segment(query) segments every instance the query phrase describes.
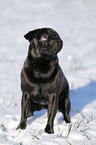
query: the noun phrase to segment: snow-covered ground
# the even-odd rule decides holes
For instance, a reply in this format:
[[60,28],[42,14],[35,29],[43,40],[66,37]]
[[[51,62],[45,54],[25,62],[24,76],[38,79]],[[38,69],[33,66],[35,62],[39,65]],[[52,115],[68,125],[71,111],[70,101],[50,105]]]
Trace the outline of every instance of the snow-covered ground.
[[[0,0],[0,144],[3,145],[40,145],[66,145],[70,144],[75,145],[96,145],[96,0],[31,0]],[[66,124],[63,120],[62,115],[59,111],[57,114],[54,123],[54,129],[55,133],[51,135],[44,132],[45,127],[47,119],[47,110],[43,110],[35,113],[34,117],[28,119],[27,126],[26,130],[16,130],[17,125],[19,124],[20,116],[20,110],[21,108],[20,103],[21,99],[20,80],[20,73],[22,66],[27,54],[28,48],[28,42],[22,36],[30,30],[32,30],[40,27],[50,27],[56,30],[60,35],[64,42],[64,46],[62,50],[59,54],[59,62],[69,81],[70,87],[70,97],[72,106],[70,115],[71,117],[71,124]]]

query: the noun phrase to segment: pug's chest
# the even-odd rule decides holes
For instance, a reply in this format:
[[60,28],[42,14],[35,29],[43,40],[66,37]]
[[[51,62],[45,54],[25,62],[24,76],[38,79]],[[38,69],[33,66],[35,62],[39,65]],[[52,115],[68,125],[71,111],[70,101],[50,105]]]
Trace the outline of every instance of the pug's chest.
[[55,93],[55,85],[53,86],[51,86],[47,84],[48,85],[42,84],[37,84],[39,85],[35,85],[33,88],[31,93],[30,94],[31,99],[35,102],[33,103],[36,103],[42,105],[48,105],[48,104],[50,100],[50,97],[53,96],[51,95]]
[[30,71],[32,71],[31,75],[32,73],[31,78],[37,80],[41,81],[39,80],[43,81],[43,80],[48,82],[48,80],[51,80],[54,76],[55,78],[56,72],[57,74],[56,68],[54,65],[51,69],[49,66],[49,65],[44,64],[41,68],[40,66],[35,68],[34,68]]

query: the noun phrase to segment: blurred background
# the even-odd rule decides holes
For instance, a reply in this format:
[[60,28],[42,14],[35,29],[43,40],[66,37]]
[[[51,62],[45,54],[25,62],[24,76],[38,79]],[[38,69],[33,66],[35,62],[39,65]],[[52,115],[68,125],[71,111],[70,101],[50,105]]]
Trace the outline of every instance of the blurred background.
[[45,27],[50,27],[58,32],[64,43],[62,51],[58,55],[60,64],[65,74],[69,81],[70,89],[75,89],[82,86],[86,85],[92,81],[96,80],[96,0],[39,0],[0,0],[0,96],[1,104],[5,102],[5,104],[10,102],[10,98],[13,98],[14,95],[15,98],[21,99],[20,88],[20,74],[23,63],[27,55],[29,42],[25,40],[23,36],[29,31],[35,29]]

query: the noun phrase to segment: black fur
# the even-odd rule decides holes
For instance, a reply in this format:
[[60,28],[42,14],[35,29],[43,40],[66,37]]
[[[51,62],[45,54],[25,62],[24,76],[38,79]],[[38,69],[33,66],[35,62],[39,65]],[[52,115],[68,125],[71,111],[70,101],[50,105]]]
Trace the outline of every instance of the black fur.
[[55,116],[57,112],[57,109],[62,112],[64,116],[64,120],[68,123],[70,122],[69,114],[70,110],[70,106],[69,91],[69,86],[67,80],[64,75],[58,63],[57,53],[62,49],[63,43],[57,32],[53,30],[50,28],[44,28],[40,29],[37,29],[33,31],[31,31],[24,36],[30,43],[29,48],[28,55],[25,61],[21,74],[21,88],[22,92],[21,113],[21,120],[19,125],[17,128],[25,129],[26,127],[26,122],[28,117],[32,116],[34,111],[39,110],[44,108],[48,109],[48,119],[47,124],[45,130],[45,132],[49,133],[53,133],[54,132],[53,128],[53,124]]

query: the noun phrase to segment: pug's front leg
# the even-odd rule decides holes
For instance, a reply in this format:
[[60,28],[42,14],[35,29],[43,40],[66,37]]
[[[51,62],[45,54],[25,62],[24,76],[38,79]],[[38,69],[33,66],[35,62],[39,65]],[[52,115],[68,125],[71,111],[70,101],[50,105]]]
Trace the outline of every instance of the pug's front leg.
[[47,124],[45,130],[45,132],[50,134],[54,133],[53,126],[54,119],[57,112],[57,107],[58,109],[57,104],[57,96],[55,95],[51,95],[49,104],[48,105],[48,119]]
[[21,109],[21,118],[20,123],[16,129],[25,129],[26,127],[26,123],[28,115],[29,105],[30,101],[29,103],[30,99],[29,101],[29,95],[26,93],[22,95]]

